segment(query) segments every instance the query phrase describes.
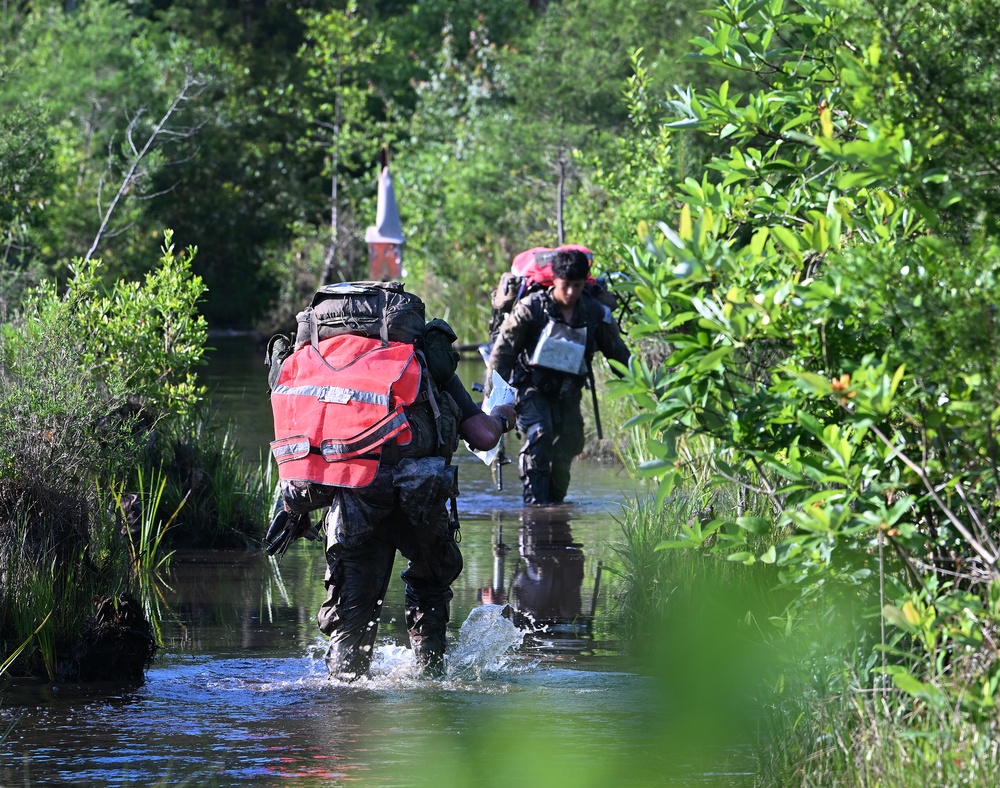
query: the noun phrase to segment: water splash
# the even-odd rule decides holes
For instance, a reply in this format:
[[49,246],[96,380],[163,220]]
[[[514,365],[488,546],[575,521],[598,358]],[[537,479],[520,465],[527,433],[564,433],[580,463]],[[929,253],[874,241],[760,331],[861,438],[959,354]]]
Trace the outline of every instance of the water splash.
[[[450,642],[445,658],[445,675],[440,679],[433,680],[436,686],[457,686],[480,681],[484,678],[530,670],[535,665],[518,659],[515,650],[522,645],[525,635],[538,630],[528,618],[515,613],[506,605],[485,604],[472,610],[460,628],[457,638]],[[331,684],[357,687],[424,686],[430,680],[420,672],[410,648],[385,642],[375,648],[370,669],[364,676],[346,679],[331,675],[328,680]],[[325,640],[317,637],[309,651],[309,656],[318,671],[324,669]]]
[[521,645],[526,632],[518,628],[509,618],[509,606],[486,604],[471,610],[467,619],[461,626],[457,640],[450,645],[446,658],[446,678],[451,679],[480,679],[484,673],[509,670],[513,664],[510,652]]
[[374,654],[370,672],[372,676],[381,676],[389,678],[401,679],[414,678],[418,676],[418,672],[412,650],[405,646],[386,644],[376,648]]

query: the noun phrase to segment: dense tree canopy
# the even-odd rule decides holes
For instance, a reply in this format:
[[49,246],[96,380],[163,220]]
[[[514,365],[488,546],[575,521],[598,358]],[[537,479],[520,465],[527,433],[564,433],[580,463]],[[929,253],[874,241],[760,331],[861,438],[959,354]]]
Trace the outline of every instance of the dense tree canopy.
[[[457,281],[480,290],[525,245],[556,242],[560,205],[566,234],[596,231],[587,191],[605,193],[592,164],[632,131],[622,92],[635,48],[643,48],[647,69],[663,86],[691,72],[675,61],[694,29],[696,8],[686,3],[653,4],[579,0],[534,5],[517,0],[495,3],[317,2],[294,8],[278,1],[252,4],[165,2],[126,4],[111,0],[88,0],[72,4],[38,2],[6,8],[0,32],[3,61],[0,102],[5,147],[24,154],[5,163],[5,183],[23,179],[26,187],[4,211],[5,269],[8,277],[64,276],[74,256],[101,256],[108,276],[141,275],[155,258],[165,228],[173,229],[178,243],[198,246],[196,267],[208,286],[206,313],[214,324],[246,327],[263,319],[275,300],[300,298],[306,280],[318,280],[325,266],[339,277],[364,275],[363,228],[372,221],[379,150],[390,148],[408,242],[405,255],[411,275],[421,278],[442,307]],[[610,254],[614,238],[578,238]],[[28,198],[30,180],[45,192]],[[482,327],[471,324],[461,329],[473,337]]]

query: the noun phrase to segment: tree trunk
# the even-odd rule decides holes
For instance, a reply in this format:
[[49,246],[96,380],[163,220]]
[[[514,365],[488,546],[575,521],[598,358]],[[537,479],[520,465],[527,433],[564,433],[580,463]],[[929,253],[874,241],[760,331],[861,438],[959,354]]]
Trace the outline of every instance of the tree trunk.
[[564,154],[561,150],[558,160],[558,167],[559,171],[557,197],[557,231],[558,245],[564,245],[564,210],[565,188],[565,180],[566,164]]
[[338,205],[338,186],[339,150],[341,99],[340,95],[341,73],[337,72],[336,87],[333,141],[331,159],[331,194],[330,243],[325,257],[323,270],[320,279],[319,286],[321,287],[330,281],[336,264],[338,247],[339,228]]

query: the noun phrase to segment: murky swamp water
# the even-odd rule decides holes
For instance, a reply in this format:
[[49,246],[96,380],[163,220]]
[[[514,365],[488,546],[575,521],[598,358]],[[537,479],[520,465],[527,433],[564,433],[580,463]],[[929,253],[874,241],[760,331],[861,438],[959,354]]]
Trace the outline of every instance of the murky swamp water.
[[[323,546],[299,541],[278,563],[259,550],[176,554],[157,603],[163,647],[144,681],[136,685],[23,685],[3,688],[0,698],[0,732],[11,729],[0,745],[0,785],[402,785],[571,785],[736,784],[739,765],[710,771],[665,733],[673,710],[655,681],[633,672],[605,633],[613,552],[620,503],[636,489],[635,482],[609,465],[576,465],[568,505],[544,510],[522,510],[515,466],[507,466],[504,491],[496,491],[487,468],[463,447],[458,454],[464,571],[455,585],[447,673],[443,680],[417,679],[406,644],[399,560],[380,624],[380,645],[371,676],[350,685],[327,678],[315,615],[323,596]],[[255,458],[271,437],[262,355],[245,340],[219,340],[206,378],[221,408],[235,420],[245,453]],[[505,602],[516,608],[525,633],[499,614]],[[481,367],[472,363],[462,366],[471,381]]]

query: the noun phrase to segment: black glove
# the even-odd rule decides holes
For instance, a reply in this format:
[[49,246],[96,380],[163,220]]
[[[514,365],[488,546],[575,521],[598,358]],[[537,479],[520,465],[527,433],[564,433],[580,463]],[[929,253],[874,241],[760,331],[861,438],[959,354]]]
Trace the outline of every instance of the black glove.
[[444,385],[456,371],[460,358],[459,353],[452,347],[458,336],[446,321],[436,318],[425,325],[423,333],[423,348],[428,368],[434,381],[439,385]]
[[294,540],[300,538],[319,539],[318,534],[314,528],[308,515],[292,513],[282,509],[274,517],[264,537],[264,544],[268,555],[281,557]]

